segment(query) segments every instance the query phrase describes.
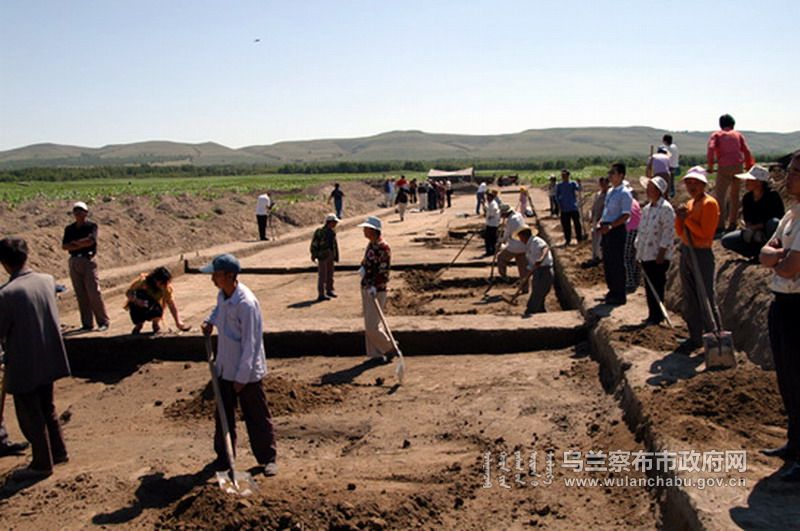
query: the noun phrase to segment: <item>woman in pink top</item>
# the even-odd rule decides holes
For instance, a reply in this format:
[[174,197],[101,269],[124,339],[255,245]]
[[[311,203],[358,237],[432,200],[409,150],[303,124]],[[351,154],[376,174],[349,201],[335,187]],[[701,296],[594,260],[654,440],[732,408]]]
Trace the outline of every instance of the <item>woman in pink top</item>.
[[[734,131],[735,121],[732,116],[725,114],[719,118],[720,129],[710,135],[707,148],[708,173],[713,173],[715,160],[718,166],[717,171],[717,178],[713,190],[713,194],[719,205],[721,213],[719,220],[718,230],[726,229],[725,223],[727,218],[727,232],[735,230],[739,209],[740,182],[735,178],[735,174],[741,174],[744,170],[748,170],[756,163],[743,136],[739,131]],[[726,199],[728,202],[726,211]]]
[[634,293],[639,286],[641,279],[640,271],[636,260],[635,242],[638,231],[639,224],[642,217],[642,209],[636,197],[636,193],[626,182],[626,186],[633,196],[633,200],[631,206],[631,214],[626,224],[626,229],[627,233],[624,254],[624,259],[626,278],[626,293]]

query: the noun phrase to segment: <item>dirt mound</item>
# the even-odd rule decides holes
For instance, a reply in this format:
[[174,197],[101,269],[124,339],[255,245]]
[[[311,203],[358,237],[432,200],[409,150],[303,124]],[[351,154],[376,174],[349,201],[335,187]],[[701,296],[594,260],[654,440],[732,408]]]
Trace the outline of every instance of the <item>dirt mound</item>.
[[693,417],[703,422],[708,422],[735,432],[741,437],[759,439],[765,434],[765,426],[786,427],[786,419],[781,397],[777,387],[774,373],[749,365],[743,364],[734,370],[722,372],[703,372],[688,380],[684,380],[656,392],[652,398],[659,403],[653,409],[658,417],[664,416],[660,423],[663,428],[673,430],[679,438],[687,437],[696,430],[696,423],[675,422],[675,417],[681,415]]
[[631,326],[624,326],[612,333],[612,339],[620,342],[624,344],[640,346],[646,348],[657,351],[672,351],[688,334],[687,329],[683,326],[672,329],[665,325],[659,326],[647,326],[633,325]]
[[[269,375],[262,383],[268,401],[271,414],[277,416],[307,413],[316,409],[334,404],[341,403],[348,394],[353,390],[353,386],[345,384],[333,386],[315,385],[288,379],[273,375]],[[212,385],[210,381],[200,390],[193,392],[194,396],[188,399],[179,399],[165,408],[164,413],[167,417],[175,420],[212,419],[215,409]]]

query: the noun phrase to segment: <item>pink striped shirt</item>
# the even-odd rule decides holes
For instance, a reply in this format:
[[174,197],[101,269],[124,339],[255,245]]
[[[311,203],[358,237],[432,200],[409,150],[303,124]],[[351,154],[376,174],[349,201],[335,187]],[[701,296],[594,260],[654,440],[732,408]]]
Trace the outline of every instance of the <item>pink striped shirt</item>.
[[744,137],[741,133],[732,129],[722,129],[711,134],[708,141],[707,154],[708,166],[712,169],[715,159],[720,167],[744,165],[744,169],[749,169],[755,162]]

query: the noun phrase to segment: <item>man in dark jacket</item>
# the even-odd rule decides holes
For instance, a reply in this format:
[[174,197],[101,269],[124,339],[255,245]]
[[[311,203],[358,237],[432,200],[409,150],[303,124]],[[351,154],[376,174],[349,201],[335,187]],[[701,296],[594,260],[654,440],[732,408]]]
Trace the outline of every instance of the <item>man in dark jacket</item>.
[[335,214],[329,214],[326,218],[323,226],[315,230],[310,247],[311,260],[318,262],[318,301],[324,301],[337,296],[334,290],[334,263],[339,261],[338,245],[335,230],[337,224],[340,220]]
[[53,382],[71,374],[60,329],[53,276],[34,272],[26,266],[28,251],[26,242],[19,238],[6,238],[0,241],[0,262],[11,277],[0,289],[0,339],[4,343],[6,354],[6,366],[4,384],[6,392],[13,395],[16,413],[21,431],[32,447],[32,460],[29,466],[16,472],[15,480],[37,480],[52,475],[53,465],[68,461],[68,456],[53,399]]

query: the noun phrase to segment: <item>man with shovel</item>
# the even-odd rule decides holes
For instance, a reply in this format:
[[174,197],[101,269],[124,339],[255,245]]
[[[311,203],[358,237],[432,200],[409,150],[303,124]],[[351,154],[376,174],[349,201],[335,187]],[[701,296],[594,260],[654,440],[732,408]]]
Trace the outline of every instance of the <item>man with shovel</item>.
[[[679,348],[680,352],[690,353],[701,346],[703,333],[714,330],[715,322],[709,322],[708,312],[703,310],[706,303],[701,295],[704,291],[716,322],[720,322],[715,296],[714,284],[715,262],[712,250],[712,245],[720,215],[720,209],[717,200],[705,191],[708,183],[706,170],[701,166],[695,166],[689,170],[682,180],[690,198],[685,205],[676,208],[675,230],[682,242],[680,256],[679,272],[683,290],[684,318],[688,326],[690,336]],[[693,271],[692,250],[697,259],[698,271]],[[697,283],[695,274],[702,280],[705,291]]]
[[[235,415],[236,403],[240,404],[247,429],[252,451],[265,476],[274,476],[278,472],[274,428],[262,382],[267,373],[260,303],[251,290],[237,279],[241,268],[239,262],[233,255],[223,254],[214,258],[212,262],[201,268],[201,272],[212,274],[212,281],[219,290],[216,305],[200,328],[207,337],[216,325],[218,332],[217,354],[215,366],[231,439],[232,447],[236,447]],[[224,434],[219,415],[215,415],[214,447],[217,457],[212,466],[220,470],[226,470],[232,466],[227,457]]]
[[[522,214],[516,211],[507,204],[500,205],[500,212],[501,218],[505,220],[505,224],[501,241],[501,249],[497,256],[497,266],[499,276],[505,278],[507,273],[508,266],[513,259],[518,270],[520,280],[526,277],[527,269],[526,249],[525,244],[518,239],[514,238],[513,235],[526,224]],[[528,293],[527,282],[523,289],[522,293]]]
[[363,231],[365,238],[369,241],[359,272],[361,276],[361,289],[362,305],[365,323],[365,337],[366,355],[373,361],[385,363],[389,363],[397,354],[387,330],[383,327],[377,305],[379,305],[381,312],[385,309],[391,257],[391,250],[388,244],[382,237],[382,223],[380,219],[370,215],[364,222],[358,225]]
[[[544,240],[532,234],[531,228],[525,225],[516,230],[514,237],[525,245],[525,254],[527,261],[527,267],[530,272],[528,275],[531,279],[530,295],[524,317],[528,317],[535,313],[545,312],[545,300],[553,285],[553,258],[548,245]],[[527,275],[523,281],[527,283]]]
[[19,238],[5,238],[0,241],[0,262],[11,279],[0,288],[0,339],[6,348],[3,393],[13,394],[17,419],[22,433],[31,444],[32,460],[29,466],[14,472],[13,479],[19,481],[34,481],[52,475],[54,465],[67,462],[68,456],[53,399],[53,385],[55,381],[69,375],[70,371],[59,323],[53,276],[35,272],[27,267],[28,249],[26,242]]

